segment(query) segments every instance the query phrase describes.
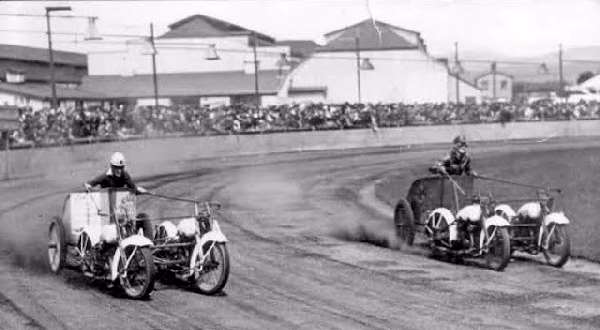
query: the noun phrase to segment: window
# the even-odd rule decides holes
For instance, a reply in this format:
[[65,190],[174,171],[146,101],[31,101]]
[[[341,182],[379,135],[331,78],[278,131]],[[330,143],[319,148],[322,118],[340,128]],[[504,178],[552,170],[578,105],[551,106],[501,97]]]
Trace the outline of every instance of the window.
[[488,81],[486,80],[481,80],[480,83],[480,88],[483,90],[488,90]]
[[507,89],[508,83],[508,81],[506,80],[502,80],[500,86],[501,89],[503,90]]

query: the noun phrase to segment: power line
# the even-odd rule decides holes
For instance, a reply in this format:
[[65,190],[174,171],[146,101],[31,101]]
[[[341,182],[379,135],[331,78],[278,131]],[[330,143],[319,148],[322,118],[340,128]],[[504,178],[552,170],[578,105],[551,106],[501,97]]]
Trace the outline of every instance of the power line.
[[[214,43],[182,42],[169,42],[161,43],[159,38],[157,41],[157,47],[165,49],[187,49],[192,50],[207,49],[207,47],[193,47],[196,46],[210,46]],[[503,60],[475,59],[461,59],[460,63],[473,63],[490,64],[495,62],[500,65],[539,65],[545,62],[539,61],[525,61]],[[387,57],[378,57],[368,57],[373,60],[407,62],[433,62],[442,60],[437,58],[427,59],[402,59]],[[105,44],[126,45],[128,42],[104,40],[87,41],[57,41],[60,43],[67,44],[65,43],[79,44],[86,42],[91,42]],[[134,38],[147,39],[148,35],[128,34],[101,34],[102,37],[117,38]],[[46,34],[46,32],[37,30],[0,29],[0,32],[26,33],[35,34]],[[563,59],[563,62],[578,63],[596,63],[600,64],[600,60],[588,59]],[[247,53],[252,53],[251,49],[216,48],[217,51]],[[314,56],[311,58],[320,59],[340,59],[347,60],[354,59],[353,57],[333,56],[322,57]],[[56,35],[77,36],[84,36],[87,34],[74,32],[61,32],[51,32]],[[257,53],[264,55],[280,56],[282,52],[274,51],[259,50]],[[348,50],[349,53],[354,50]],[[118,51],[109,51],[113,53]]]
[[[43,14],[30,14],[10,13],[0,13],[0,16],[4,16],[25,17],[37,17],[44,18],[47,16]],[[52,15],[52,18],[87,18],[85,19],[93,18],[97,18],[97,16],[92,16],[72,15]]]

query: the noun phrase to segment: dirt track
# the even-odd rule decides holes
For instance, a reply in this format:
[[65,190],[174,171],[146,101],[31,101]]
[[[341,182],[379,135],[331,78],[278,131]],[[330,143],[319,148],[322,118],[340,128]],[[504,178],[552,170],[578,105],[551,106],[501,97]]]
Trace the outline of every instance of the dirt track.
[[[386,149],[300,153],[199,161],[186,167],[196,170],[146,179],[142,184],[163,193],[215,199],[225,203],[220,225],[228,238],[232,267],[225,295],[216,297],[201,296],[173,285],[159,284],[150,301],[131,301],[115,297],[101,285],[88,282],[78,274],[69,272],[57,277],[44,272],[46,220],[50,214],[57,214],[64,194],[75,186],[75,182],[28,179],[14,183],[2,183],[0,207],[4,228],[0,234],[3,252],[0,258],[0,328],[54,328],[209,329],[229,328],[252,329],[322,328],[355,329],[487,328],[518,329],[543,328],[600,328],[600,266],[582,261],[572,261],[561,271],[545,265],[537,258],[515,258],[504,273],[494,272],[478,266],[477,262],[457,265],[429,258],[427,252],[416,248],[398,250],[381,246],[395,246],[390,214],[384,215],[385,207],[375,205],[369,196],[368,182],[399,167],[428,164],[444,151],[427,149]],[[139,207],[151,214],[178,214],[188,210],[183,204],[158,202],[141,198]],[[533,147],[527,143],[508,147],[491,147],[489,154]],[[483,149],[474,148],[484,158]]]

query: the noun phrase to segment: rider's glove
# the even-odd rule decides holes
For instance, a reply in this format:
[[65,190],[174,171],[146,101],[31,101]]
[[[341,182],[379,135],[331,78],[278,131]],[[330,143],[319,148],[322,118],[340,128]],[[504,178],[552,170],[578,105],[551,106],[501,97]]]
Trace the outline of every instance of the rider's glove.
[[141,194],[149,193],[148,192],[148,190],[142,187],[138,187],[140,186],[136,187],[138,192]]
[[87,192],[90,192],[92,190],[92,186],[88,183],[84,183],[84,186]]

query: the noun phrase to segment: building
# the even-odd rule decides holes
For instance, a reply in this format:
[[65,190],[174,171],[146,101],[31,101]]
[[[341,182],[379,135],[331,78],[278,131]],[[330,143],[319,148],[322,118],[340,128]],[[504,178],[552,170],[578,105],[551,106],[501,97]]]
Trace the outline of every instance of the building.
[[[10,105],[22,107],[30,107],[37,109],[50,105],[52,95],[50,83],[50,72],[48,49],[11,45],[0,45],[0,105]],[[87,60],[85,54],[61,51],[53,51],[54,56],[56,89],[59,102],[69,104],[86,99],[92,99],[98,97],[93,93],[86,92],[78,89],[82,79],[87,73]]]
[[[426,45],[419,32],[409,30],[378,21],[368,19],[353,25],[325,34],[326,44],[317,48],[313,54],[290,73],[280,94],[281,99],[288,102],[307,101],[334,103],[353,102],[403,102],[407,103],[424,102],[439,102],[456,101],[456,79],[449,74],[446,62],[434,58],[427,53]],[[474,86],[459,78],[459,98],[463,101],[480,98],[479,90]],[[289,93],[292,91],[302,91],[302,93]]]
[[[159,103],[166,105],[176,103],[199,104],[227,104],[243,102],[255,102],[255,94],[259,96],[260,103],[266,105],[278,103],[277,95],[291,66],[291,46],[277,43],[272,37],[237,25],[204,15],[194,15],[169,25],[169,31],[155,39],[155,48],[145,40],[131,40],[123,47],[88,53],[88,74],[83,81],[82,88],[89,91],[100,90],[109,100],[139,104],[154,104],[152,55],[156,54],[156,68]],[[259,70],[255,76],[255,66]],[[258,81],[255,86],[255,77]]]
[[513,100],[513,76],[497,71],[491,71],[480,75],[475,78],[475,84],[481,91],[482,100],[496,102],[494,101],[509,102]]

